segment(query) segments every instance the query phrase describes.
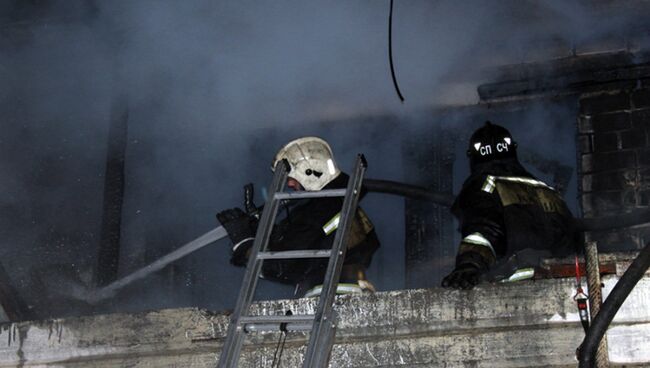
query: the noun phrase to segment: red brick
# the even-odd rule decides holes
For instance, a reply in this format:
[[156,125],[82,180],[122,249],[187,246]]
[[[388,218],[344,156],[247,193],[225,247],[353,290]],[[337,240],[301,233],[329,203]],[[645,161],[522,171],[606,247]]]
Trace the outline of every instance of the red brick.
[[578,120],[578,127],[579,133],[592,133],[593,131],[592,121],[592,117],[590,116],[580,116]]
[[580,170],[583,174],[593,172],[593,154],[585,154],[580,156]]
[[627,170],[623,171],[600,173],[585,175],[583,177],[582,184],[584,192],[593,191],[600,191],[621,190],[634,186],[636,182],[636,178],[637,174],[636,170]]
[[645,225],[643,226],[636,227],[632,230],[638,234],[637,238],[639,241],[637,250],[638,249],[643,249],[650,241],[650,225]]
[[593,217],[597,216],[597,212],[596,214],[595,209],[593,206],[593,195],[590,193],[583,193],[580,198],[581,202],[581,206],[583,214],[586,217]]
[[591,240],[598,242],[598,248],[600,252],[609,252],[640,249],[639,240],[634,231],[627,229],[618,230],[609,232],[598,232],[590,233]]
[[639,150],[638,155],[638,161],[640,166],[650,166],[650,149],[642,149],[644,150]]
[[592,190],[592,182],[593,176],[590,174],[586,174],[582,176],[581,180],[578,184],[578,188],[579,192],[584,193],[593,191]]
[[600,171],[617,170],[629,168],[634,168],[636,165],[636,156],[634,151],[614,151],[616,152],[602,153],[594,153],[591,158],[591,171]]
[[639,191],[638,195],[639,197],[639,201],[638,205],[641,206],[650,206],[650,190],[642,190],[644,191]]
[[623,237],[623,234],[620,232],[603,232],[605,233],[598,232],[590,233],[589,240],[597,242],[598,250],[602,252],[604,247],[606,247],[614,243],[619,243]]
[[617,130],[623,130],[631,128],[630,112],[617,112],[616,113],[612,113],[596,115],[592,117],[592,121],[591,123],[595,132],[607,132]]
[[619,149],[619,141],[617,133],[602,133],[593,135],[593,152],[608,152],[615,151]]
[[578,137],[578,148],[579,152],[584,154],[587,153],[592,153],[593,151],[592,135],[581,135],[579,136]]
[[631,115],[631,122],[633,127],[637,128],[641,128],[650,130],[650,107],[649,109],[637,110],[633,111]]
[[620,92],[615,94],[605,94],[584,98],[580,100],[580,111],[582,114],[591,115],[630,109],[630,100],[628,92]]
[[650,89],[640,89],[642,90],[637,90],[632,93],[632,103],[635,109],[636,108],[643,108],[650,107]]
[[650,169],[642,169],[644,170],[639,170],[639,179],[641,183],[646,185],[646,186],[650,187]]
[[628,188],[622,192],[622,204],[625,209],[631,209],[637,206],[637,198],[636,191],[632,188]]
[[621,149],[639,148],[643,148],[647,146],[646,131],[643,129],[630,129],[632,130],[623,131],[619,133],[620,141],[620,145]]
[[602,216],[619,212],[621,212],[625,206],[623,206],[623,192],[619,191],[613,191],[609,192],[594,192],[583,195],[583,210],[591,216]]

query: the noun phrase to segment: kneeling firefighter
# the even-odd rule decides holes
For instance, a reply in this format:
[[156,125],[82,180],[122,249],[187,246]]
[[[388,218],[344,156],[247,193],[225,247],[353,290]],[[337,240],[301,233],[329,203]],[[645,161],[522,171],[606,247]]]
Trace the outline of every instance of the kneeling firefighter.
[[[331,249],[338,224],[343,202],[343,197],[328,197],[301,200],[294,206],[288,207],[286,216],[273,229],[269,242],[268,251],[282,251],[308,249]],[[291,169],[287,179],[287,186],[293,190],[316,191],[324,189],[339,189],[347,187],[349,176],[339,170],[328,143],[317,137],[304,137],[289,142],[276,154],[272,166],[272,171],[284,158],[288,161]],[[380,245],[372,224],[365,212],[359,206],[348,234],[346,256],[337,290],[338,294],[368,291],[374,291],[372,284],[367,281],[365,273],[374,253]],[[267,260],[263,262],[262,275],[265,279],[296,285],[295,295],[308,297],[320,294],[327,266],[327,259],[298,259],[296,260]],[[258,224],[258,218],[236,207],[217,214],[218,219],[227,231],[233,243],[231,263],[245,268]],[[363,190],[360,199],[366,194]]]
[[469,158],[471,173],[465,182],[451,209],[454,216],[458,219],[462,238],[456,258],[456,268],[442,280],[442,287],[469,289],[481,281],[514,281],[533,277],[535,269],[543,258],[566,256],[575,251],[576,241],[572,214],[558,192],[533,176],[522,166],[517,157],[517,146],[508,130],[489,121],[472,135],[467,153]]

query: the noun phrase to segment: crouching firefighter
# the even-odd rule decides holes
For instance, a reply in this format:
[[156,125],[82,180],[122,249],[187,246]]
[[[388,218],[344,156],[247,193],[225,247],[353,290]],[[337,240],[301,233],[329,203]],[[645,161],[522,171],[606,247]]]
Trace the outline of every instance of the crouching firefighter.
[[[343,203],[343,197],[326,197],[291,201],[291,207],[287,207],[286,216],[274,226],[269,242],[268,251],[275,251],[332,249]],[[286,186],[295,191],[319,191],[325,189],[341,189],[347,187],[349,176],[339,170],[328,143],[317,137],[303,137],[287,143],[276,155],[272,164],[272,170],[285,158],[290,166]],[[347,237],[347,250],[337,290],[337,294],[374,291],[374,287],[366,278],[366,270],[369,266],[373,255],[380,245],[372,223],[360,206],[357,210]],[[320,295],[327,266],[328,259],[298,259],[294,260],[264,260],[262,271],[263,278],[296,286],[295,295],[299,297],[308,297]],[[258,217],[235,207],[217,214],[218,219],[227,231],[233,243],[231,264],[245,268],[258,224]],[[360,200],[364,197],[365,191],[361,191]]]
[[543,258],[567,256],[575,251],[575,234],[572,215],[558,192],[533,176],[522,166],[517,157],[517,145],[508,131],[503,127],[486,122],[484,126],[477,130],[471,137],[467,154],[469,158],[471,172],[450,210],[458,220],[462,238],[456,258],[456,268],[442,280],[442,287],[469,289],[482,281],[516,281],[533,277]]

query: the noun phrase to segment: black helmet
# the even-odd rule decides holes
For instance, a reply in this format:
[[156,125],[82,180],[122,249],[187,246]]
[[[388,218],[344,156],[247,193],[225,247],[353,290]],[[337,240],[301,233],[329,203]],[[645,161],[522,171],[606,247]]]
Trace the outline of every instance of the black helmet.
[[516,151],[517,146],[508,130],[501,126],[492,124],[490,121],[486,121],[485,125],[474,132],[470,139],[467,155],[469,156],[472,164],[485,162],[507,158],[517,158]]

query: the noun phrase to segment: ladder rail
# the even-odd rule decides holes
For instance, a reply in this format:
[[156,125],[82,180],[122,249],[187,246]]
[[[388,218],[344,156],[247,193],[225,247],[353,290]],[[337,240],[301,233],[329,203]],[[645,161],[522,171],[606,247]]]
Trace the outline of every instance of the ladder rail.
[[253,245],[249,257],[248,262],[235,308],[231,316],[226,339],[223,346],[218,365],[218,368],[223,368],[236,367],[243,342],[243,330],[239,320],[243,314],[247,313],[250,307],[259,278],[262,266],[262,261],[257,258],[259,251],[265,251],[271,234],[277,213],[277,210],[280,202],[274,198],[275,193],[283,190],[286,183],[286,180],[289,169],[288,161],[284,160],[280,164],[276,166],[274,175],[268,198],[264,207]]
[[347,247],[345,242],[353,220],[355,216],[367,163],[363,155],[358,155],[353,175],[347,185],[347,194],[344,199],[339,226],[336,232],[332,250],[323,285],[323,290],[320,297],[307,349],[303,363],[303,368],[323,368],[327,366],[334,341],[335,325],[334,301],[336,294],[336,287],[339,281]]

